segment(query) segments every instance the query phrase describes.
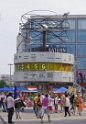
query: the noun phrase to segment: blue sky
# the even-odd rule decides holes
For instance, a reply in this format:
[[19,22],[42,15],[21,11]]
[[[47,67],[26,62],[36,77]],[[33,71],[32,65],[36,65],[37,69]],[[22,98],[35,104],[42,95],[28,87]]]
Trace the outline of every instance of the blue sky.
[[[64,14],[66,12],[70,12],[70,14],[82,14],[86,15],[86,0],[0,0],[0,74],[8,74],[10,73],[10,69],[8,65],[10,63],[14,63],[14,55],[16,52],[16,37],[19,31],[19,23],[22,15],[32,10],[37,10],[41,9],[46,10],[51,10],[57,13],[58,14]],[[13,65],[11,69],[13,75],[14,72],[14,67]]]

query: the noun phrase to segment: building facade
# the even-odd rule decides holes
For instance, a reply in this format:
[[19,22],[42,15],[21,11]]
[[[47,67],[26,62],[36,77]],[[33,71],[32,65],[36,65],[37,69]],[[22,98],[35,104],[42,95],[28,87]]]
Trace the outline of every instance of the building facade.
[[73,84],[74,79],[73,68],[74,60],[74,56],[71,54],[66,53],[50,52],[29,52],[29,55],[27,51],[27,53],[20,53],[15,55],[15,79],[16,83],[24,83],[24,85],[27,84],[28,86],[35,85],[39,87],[42,87],[42,89],[47,89],[45,88],[50,86],[50,85],[54,86],[56,82],[56,84],[61,86],[64,82],[65,85],[69,84],[70,86],[72,82]]
[[[42,59],[41,56],[37,61],[37,62],[35,60],[38,55],[37,56],[37,52],[44,55],[46,59],[46,60],[44,59],[43,63],[42,62],[40,63],[45,64],[45,60],[47,63],[47,61],[48,54],[55,57],[55,55],[62,54],[70,54],[70,56],[74,55],[74,60],[72,57],[72,63],[65,63],[72,65],[72,70],[70,71],[75,73],[76,80],[78,83],[81,82],[81,78],[83,79],[82,81],[85,81],[86,69],[86,16],[84,15],[70,15],[66,16],[56,15],[44,15],[46,16],[41,15],[31,16],[27,18],[26,17],[26,22],[23,22],[23,18],[27,15],[23,15],[22,18],[22,22],[20,25],[20,31],[17,37],[17,44],[16,53],[14,58],[15,70],[14,75],[14,79],[16,83],[21,82],[27,82],[31,84],[35,85],[35,82],[55,82],[60,83],[64,82],[68,83],[69,82],[73,83],[74,81],[73,75],[71,81],[69,80],[70,81],[52,80],[39,80],[34,78],[34,76],[32,80],[29,79],[24,81],[20,75],[25,71],[25,74],[27,71],[22,69],[18,70],[17,68],[21,65],[17,65],[25,62],[26,63],[31,62],[31,58],[27,59],[29,55],[33,57],[34,61],[36,64],[39,63],[39,59],[43,60]],[[31,63],[29,66],[28,64],[28,68],[32,67]],[[55,58],[53,60],[53,65],[55,62]],[[18,79],[18,76],[20,76],[20,80],[16,80]],[[24,65],[18,68],[23,68]],[[30,71],[34,72],[33,71],[33,68],[32,70],[30,69]],[[36,72],[39,70],[35,70]],[[25,75],[29,75],[31,74],[27,74]],[[61,64],[58,62],[57,62],[57,63]],[[62,60],[61,63],[62,65]],[[74,67],[73,65],[74,63]]]

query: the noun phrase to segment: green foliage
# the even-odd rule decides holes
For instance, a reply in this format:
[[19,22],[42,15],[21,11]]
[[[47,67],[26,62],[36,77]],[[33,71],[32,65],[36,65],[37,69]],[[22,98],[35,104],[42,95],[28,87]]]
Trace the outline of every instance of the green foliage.
[[0,80],[0,88],[3,88],[4,86],[9,87],[13,87],[13,84],[8,83],[10,82],[5,82],[4,80]]
[[0,80],[0,88],[4,88],[2,87],[6,86],[6,82],[4,80]]
[[13,84],[10,84],[9,82],[5,84],[7,85],[5,86],[9,87],[13,87]]

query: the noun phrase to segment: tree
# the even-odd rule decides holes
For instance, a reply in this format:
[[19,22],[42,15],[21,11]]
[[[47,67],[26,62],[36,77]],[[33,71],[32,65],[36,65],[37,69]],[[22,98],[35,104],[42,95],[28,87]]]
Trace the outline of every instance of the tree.
[[6,86],[9,87],[13,87],[15,85],[8,83],[10,82],[6,82]]
[[6,82],[4,80],[0,80],[0,88],[4,88],[2,87],[6,86]]

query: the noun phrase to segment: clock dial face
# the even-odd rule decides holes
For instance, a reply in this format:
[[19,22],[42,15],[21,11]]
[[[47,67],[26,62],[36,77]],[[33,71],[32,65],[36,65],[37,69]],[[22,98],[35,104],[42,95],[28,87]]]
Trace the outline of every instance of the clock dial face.
[[69,64],[55,63],[18,63],[20,64],[15,64],[15,70],[18,71],[65,71],[72,72],[73,66]]

